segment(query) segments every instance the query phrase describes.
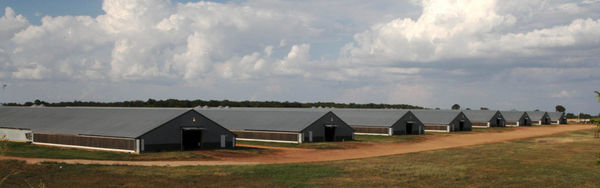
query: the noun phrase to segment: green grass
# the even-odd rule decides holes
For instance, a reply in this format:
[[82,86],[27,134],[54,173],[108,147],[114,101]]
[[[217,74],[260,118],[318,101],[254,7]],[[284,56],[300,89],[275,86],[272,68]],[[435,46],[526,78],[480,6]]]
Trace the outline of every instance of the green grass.
[[282,147],[300,147],[301,144],[291,143],[286,143],[268,142],[254,141],[250,141],[236,140],[236,144],[243,144],[250,145],[265,146]]
[[229,166],[148,167],[81,165],[71,165],[52,163],[37,165],[30,165],[16,161],[0,161],[0,187],[30,187],[42,184],[51,187],[185,187],[402,187],[598,187],[600,183],[600,165],[596,165],[600,149],[600,140],[593,138],[593,131],[577,131],[571,133],[485,145],[364,159],[329,162],[296,164]]
[[[502,132],[509,131],[517,129],[517,127],[495,127],[483,128],[479,128],[473,127],[472,131],[469,131],[474,133],[491,132]],[[465,133],[469,133],[468,131]]]
[[[384,187],[404,185],[409,185],[417,187],[426,187],[430,186],[443,187],[548,187],[595,187],[600,185],[600,166],[594,165],[594,154],[600,151],[600,144],[598,140],[594,140],[590,131],[580,131],[572,133],[533,139],[455,149],[443,150],[357,160],[336,162],[332,165],[338,167],[345,167],[341,177],[336,177],[331,181],[348,180],[358,187],[374,185]],[[379,174],[375,177],[361,176],[357,174]]]
[[260,154],[268,150],[255,148],[239,147],[232,149],[222,149],[210,150],[190,151],[182,152],[178,151],[162,152],[148,152],[141,154],[135,154],[116,152],[89,150],[43,146],[17,142],[7,142],[8,149],[4,153],[4,155],[11,156],[37,158],[71,159],[107,160],[130,160],[137,161],[160,160],[207,160],[212,158],[208,153],[219,155],[237,154],[248,155]]
[[301,148],[312,149],[346,149],[356,147],[351,144],[356,142],[353,141],[339,142],[324,142],[304,143],[300,144],[290,143],[265,142],[257,141],[243,141],[239,140],[238,139],[237,144],[241,144],[254,145],[260,146],[281,147]]
[[426,132],[426,136],[427,134],[434,135],[441,135],[460,134],[465,134],[484,133],[498,133],[503,132],[510,131],[520,128],[518,127],[494,127],[484,128],[476,127],[472,127],[472,130],[470,131],[456,131],[448,133],[449,132]]
[[214,166],[194,167],[190,166],[178,167],[142,167],[120,166],[82,165],[70,165],[55,163],[46,163],[42,165],[28,165],[23,162],[15,161],[0,161],[0,178],[8,177],[1,183],[0,187],[30,187],[29,184],[41,182],[45,185],[51,187],[187,187],[263,187],[270,186],[305,187],[307,182],[335,177],[341,173],[339,168],[314,164],[266,165],[244,166]]
[[34,145],[32,144],[17,142],[7,142],[8,149],[3,154],[8,156],[31,157],[57,158],[64,159],[84,159],[105,160],[110,159],[119,160],[123,160],[131,158],[135,156],[134,154],[100,151],[94,151],[78,149],[64,148]]
[[[141,154],[134,154],[115,152],[87,150],[68,148],[63,148],[44,146],[15,142],[7,142],[8,150],[3,154],[10,156],[41,158],[72,159],[107,160],[133,160],[137,161],[142,160],[207,160],[213,158],[204,151],[194,151],[182,152],[178,151],[168,152],[148,152]],[[288,147],[314,149],[345,149],[358,147],[356,144],[390,142],[396,143],[405,142],[416,142],[424,140],[431,136],[439,136],[448,135],[448,133],[427,133],[424,135],[401,135],[387,136],[365,135],[355,135],[355,141],[337,142],[321,142],[297,144],[289,143],[260,142],[256,141],[237,141],[238,144],[259,145],[265,146]],[[239,154],[260,154],[266,152],[266,150],[253,148],[239,147],[234,149],[221,149],[212,151],[218,151],[217,155],[234,153]],[[475,129],[470,132],[454,132],[449,134],[467,134],[479,132],[501,132],[513,129],[512,127],[495,127],[484,129]]]
[[[45,146],[16,142],[7,142],[8,149],[3,155],[11,156],[37,158],[74,159],[105,160],[130,160],[137,161],[160,160],[206,160],[214,158],[205,153],[217,153],[216,155],[238,154],[243,155],[248,155],[261,154],[269,150],[244,147],[238,147],[234,149],[223,149],[208,151],[190,151],[182,152],[178,151],[166,152],[148,152],[141,154],[135,154],[115,152],[76,149],[72,148],[64,148]],[[412,142],[425,139],[420,135],[380,136],[376,136],[356,135],[356,141],[340,142],[321,142],[297,144],[287,143],[260,142],[254,141],[237,141],[238,144],[261,145],[265,146],[288,147],[315,149],[343,149],[354,148],[359,143],[396,142]]]
[[415,142],[425,140],[427,136],[431,135],[433,134],[427,133],[424,135],[396,135],[388,136],[368,135],[355,135],[355,137],[356,141],[361,142],[373,143],[388,142],[392,142],[396,143],[403,142]]
[[519,127],[512,127],[508,126],[506,127],[491,127],[487,128],[479,127],[472,127],[472,130],[470,131],[456,131],[448,133],[449,132],[426,132],[426,134],[437,135],[441,135],[460,134],[465,134],[484,133],[496,133],[510,131],[517,129],[519,129]]
[[314,164],[291,164],[289,165],[264,165],[244,167],[233,172],[232,175],[235,176],[243,177],[248,180],[261,179],[267,177],[271,177],[267,181],[274,184],[296,187],[303,186],[307,182],[317,179],[334,177],[340,174],[339,168]]
[[300,144],[288,143],[264,142],[256,141],[237,141],[238,144],[257,145],[261,146],[284,147],[302,148],[313,149],[345,149],[352,148],[356,147],[356,144],[367,143],[396,142],[394,143],[405,142],[415,142],[425,140],[424,136],[432,134],[427,133],[426,135],[398,135],[390,136],[368,135],[355,135],[355,141],[335,142],[324,142],[304,143]]
[[[111,160],[135,160],[133,161],[148,160],[209,160],[214,158],[210,155],[206,155],[208,151],[192,151],[182,152],[178,151],[168,152],[148,152],[141,154],[134,154],[115,152],[87,150],[68,148],[63,148],[44,146],[15,142],[8,142],[8,151],[3,155],[23,157],[67,159]],[[316,149],[342,149],[355,148],[359,144],[363,144],[389,142],[395,143],[408,142],[419,142],[433,136],[446,136],[452,134],[466,134],[486,132],[502,132],[516,129],[513,127],[493,127],[491,128],[476,128],[472,131],[445,133],[427,133],[424,135],[399,135],[389,136],[367,135],[355,135],[356,140],[343,142],[322,142],[295,144],[291,143],[280,143],[252,141],[237,141],[238,144],[243,144],[265,146],[286,147]],[[238,147],[234,149],[223,149],[215,150],[217,155],[237,154],[242,155],[254,155],[268,152],[268,150],[262,149],[243,147]]]

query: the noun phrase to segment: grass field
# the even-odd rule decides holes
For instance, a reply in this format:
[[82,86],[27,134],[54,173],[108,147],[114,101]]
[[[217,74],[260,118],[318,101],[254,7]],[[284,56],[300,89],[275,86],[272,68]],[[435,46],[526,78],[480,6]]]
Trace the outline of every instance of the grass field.
[[263,146],[284,147],[300,148],[315,149],[344,149],[351,148],[355,147],[351,144],[354,141],[342,142],[324,142],[304,143],[300,144],[290,143],[280,143],[272,142],[250,141],[243,141],[239,140],[238,139],[237,144],[243,144],[252,145]]
[[[6,142],[8,150],[3,154],[8,156],[29,157],[67,159],[113,160],[131,160],[135,161],[152,160],[207,160],[212,159],[212,155],[228,155],[232,154],[245,155],[261,154],[269,150],[246,147],[238,147],[234,149],[223,149],[211,150],[191,151],[181,152],[177,151],[169,152],[148,152],[141,154],[134,154],[114,152],[53,147],[29,144],[17,142]],[[356,144],[365,143],[394,142],[413,142],[426,139],[421,135],[380,136],[356,135],[356,141],[340,142],[323,142],[296,144],[288,143],[259,142],[255,141],[237,141],[238,144],[246,144],[264,146],[289,147],[316,149],[346,149],[356,147]]]
[[[45,158],[68,159],[112,160],[131,160],[135,161],[152,160],[208,160],[213,159],[213,155],[217,156],[234,154],[241,155],[251,155],[260,154],[268,151],[264,149],[251,148],[247,147],[240,147],[233,149],[225,149],[181,152],[177,151],[171,152],[147,152],[140,155],[135,154],[90,150],[84,150],[78,149],[53,147],[13,142],[7,142],[8,150],[3,154],[8,156],[29,157]],[[495,127],[491,128],[476,128],[471,131],[447,133],[427,133],[423,135],[403,135],[385,136],[363,135],[355,135],[355,141],[337,142],[321,142],[297,144],[289,143],[260,142],[258,141],[237,141],[237,144],[243,144],[264,146],[287,147],[315,149],[342,149],[355,148],[358,144],[390,142],[394,143],[407,142],[418,142],[434,136],[443,136],[451,134],[466,134],[488,132],[502,132],[514,129],[513,127]]]
[[[516,129],[518,129],[518,127],[496,127],[482,128],[474,127],[473,126],[472,131],[458,131],[450,133],[452,134],[465,134],[482,133],[486,133],[503,132],[510,131]],[[447,133],[441,133],[444,134],[449,134]],[[438,132],[437,134],[439,134]]]
[[355,135],[355,141],[337,142],[326,142],[304,143],[300,144],[288,143],[263,142],[257,141],[237,141],[238,144],[243,144],[264,146],[287,147],[301,148],[314,149],[345,149],[352,148],[361,143],[370,143],[393,142],[397,143],[400,142],[414,142],[426,139],[422,136],[430,135],[434,134],[428,134],[424,135],[398,135],[390,136],[368,135]]
[[145,186],[158,187],[168,186],[173,187],[195,186],[212,187],[283,187],[310,187],[314,186],[327,187],[396,187],[400,186],[407,187],[598,187],[600,183],[600,167],[597,163],[600,147],[600,140],[593,138],[592,131],[579,131],[570,133],[532,139],[469,147],[373,158],[319,163],[271,165],[225,166],[147,167],[80,165],[72,165],[49,163],[41,165],[30,165],[16,161],[0,161],[0,187],[36,187],[40,185],[51,187],[104,187],[108,186],[131,187],[141,187]]
[[357,142],[373,143],[388,142],[396,143],[405,142],[416,142],[427,139],[424,137],[429,136],[433,135],[432,134],[427,133],[423,135],[400,135],[386,136],[366,135],[355,135],[355,138]]
[[46,158],[65,159],[79,159],[102,160],[130,160],[137,161],[160,160],[207,160],[212,159],[211,155],[249,155],[260,154],[263,152],[267,152],[267,150],[254,148],[240,147],[233,149],[226,149],[208,150],[181,152],[177,151],[169,152],[148,152],[141,154],[135,154],[116,152],[101,151],[54,147],[37,145],[17,142],[6,142],[8,148],[3,154],[8,156],[29,157]]
[[376,143],[389,142],[393,143],[408,142],[416,142],[420,141],[425,140],[427,136],[437,136],[453,134],[470,134],[474,133],[497,132],[503,132],[513,130],[517,127],[493,127],[489,128],[475,128],[471,131],[457,132],[448,133],[442,132],[428,132],[424,134],[420,135],[395,135],[391,136],[369,135],[355,135],[355,141],[339,142],[331,142],[309,143],[296,144],[290,143],[258,142],[260,141],[237,141],[238,144],[258,145],[263,146],[288,147],[304,148],[315,149],[342,149],[351,148],[353,145],[353,143]]
[[[513,130],[519,127],[512,127],[508,126],[506,127],[498,127],[480,128],[475,128],[475,126],[471,132],[501,132]],[[468,131],[467,132],[468,134]]]

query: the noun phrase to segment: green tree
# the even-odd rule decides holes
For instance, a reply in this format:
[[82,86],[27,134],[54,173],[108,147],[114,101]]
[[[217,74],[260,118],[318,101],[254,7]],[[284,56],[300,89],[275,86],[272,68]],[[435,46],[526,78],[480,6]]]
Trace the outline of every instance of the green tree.
[[584,119],[591,119],[592,117],[592,115],[590,114],[583,113],[579,113],[578,117]]
[[146,104],[150,106],[154,106],[155,105],[157,101],[151,98],[149,98],[146,102]]
[[[595,136],[596,138],[600,137],[600,123],[597,122],[597,124],[596,122],[597,128]],[[598,95],[596,96],[598,99],[599,104],[600,102],[600,91],[593,91]],[[600,166],[600,153],[597,160],[597,162]]]
[[3,155],[7,153],[9,149],[8,142],[10,141],[5,137],[7,136],[2,136],[0,139],[0,155]]
[[561,105],[557,105],[555,108],[556,112],[565,112],[566,111],[565,107]]
[[459,106],[461,105],[455,104],[453,105],[452,105],[451,109],[456,110],[460,110],[461,107]]
[[[600,92],[599,91],[595,91],[595,93],[598,95],[596,96],[598,99],[599,104],[600,102]],[[600,152],[598,155],[597,164],[600,165]],[[600,126],[600,124],[597,123],[597,126]],[[600,114],[599,115],[600,117]]]
[[40,105],[56,107],[73,106],[92,106],[115,107],[195,107],[202,106],[215,107],[219,106],[240,107],[276,107],[299,108],[308,108],[320,106],[323,107],[346,108],[383,108],[406,109],[425,109],[423,107],[405,104],[380,104],[370,103],[366,104],[346,103],[320,102],[309,102],[305,103],[285,101],[286,102],[272,101],[240,101],[218,100],[184,100],[172,99],[158,100],[149,98],[147,101],[138,100],[115,102],[103,102],[83,101],[59,102],[49,103],[38,99],[32,102],[26,102],[22,104],[16,103],[7,103],[6,106],[25,106]]

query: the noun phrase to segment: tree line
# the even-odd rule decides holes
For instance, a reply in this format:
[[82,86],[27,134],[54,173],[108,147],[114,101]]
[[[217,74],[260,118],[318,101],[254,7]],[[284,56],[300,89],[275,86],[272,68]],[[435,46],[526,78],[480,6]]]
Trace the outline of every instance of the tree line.
[[425,109],[424,107],[405,104],[381,104],[369,103],[365,104],[349,103],[319,102],[307,102],[305,103],[284,101],[286,102],[274,101],[248,101],[212,100],[185,100],[171,99],[161,100],[149,99],[145,101],[140,100],[136,100],[116,102],[104,102],[84,101],[62,102],[52,102],[54,103],[43,101],[38,99],[32,102],[18,103],[6,103],[5,106],[27,106],[40,105],[52,107],[79,106],[116,107],[187,107],[187,108],[200,106],[217,107],[265,107],[298,108],[324,107],[343,108],[383,108],[406,109]]
[[[584,113],[575,114],[573,113],[567,113],[566,116],[569,119],[575,119],[579,118],[584,119],[590,119],[594,117],[593,115]],[[599,115],[600,117],[600,114]]]

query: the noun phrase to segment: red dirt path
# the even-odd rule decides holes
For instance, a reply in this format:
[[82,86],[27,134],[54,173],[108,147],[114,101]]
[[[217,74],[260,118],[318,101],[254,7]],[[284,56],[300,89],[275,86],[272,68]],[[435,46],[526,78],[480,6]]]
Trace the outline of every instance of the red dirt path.
[[207,161],[115,161],[93,160],[29,158],[5,156],[0,156],[0,160],[12,159],[17,160],[23,160],[31,164],[37,164],[45,161],[72,164],[91,164],[114,165],[166,166],[205,165],[237,165],[262,164],[302,163],[365,158],[418,152],[486,144],[530,138],[594,128],[594,126],[586,125],[562,125],[560,126],[547,126],[519,127],[512,130],[501,132],[488,132],[465,134],[450,134],[446,136],[434,136],[425,140],[420,142],[359,144],[358,147],[349,149],[335,149],[331,150],[319,149],[288,148],[280,147],[256,146],[250,147],[273,149],[278,150],[277,152],[241,158],[237,157],[223,157],[217,160]]

